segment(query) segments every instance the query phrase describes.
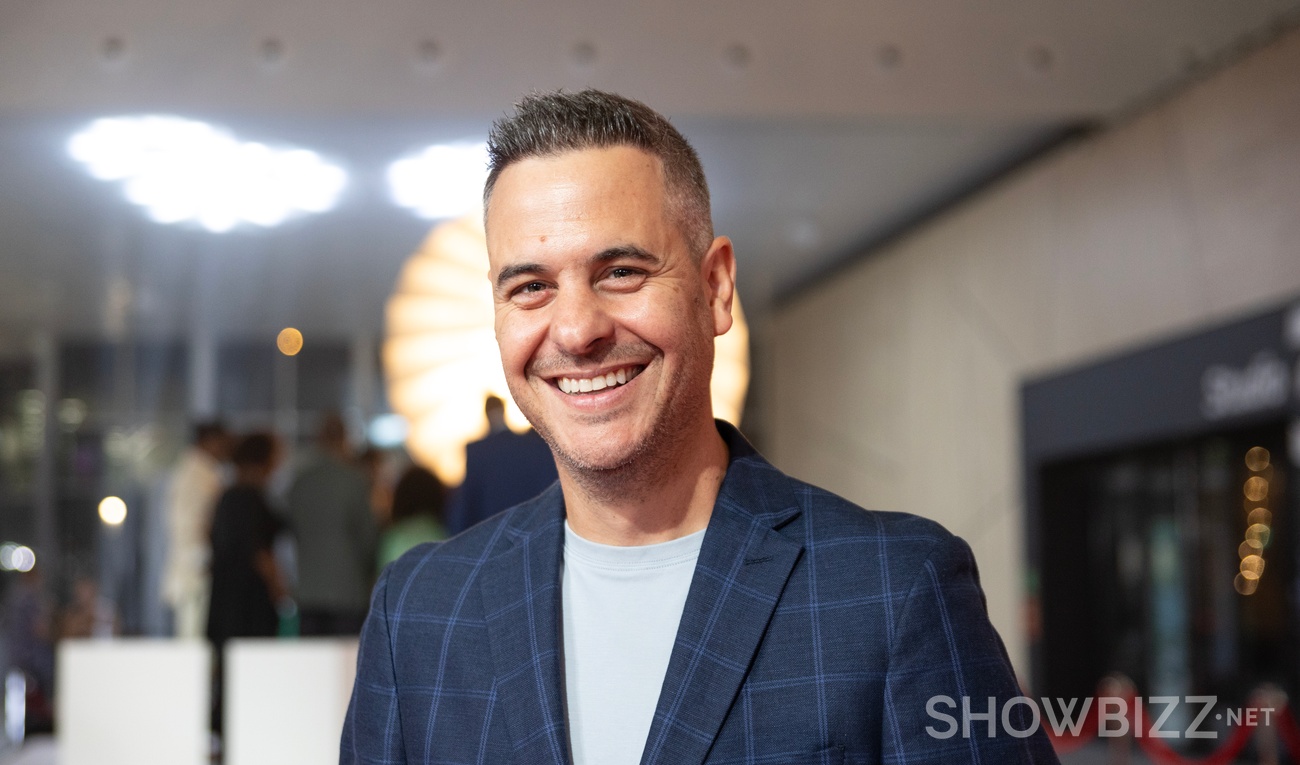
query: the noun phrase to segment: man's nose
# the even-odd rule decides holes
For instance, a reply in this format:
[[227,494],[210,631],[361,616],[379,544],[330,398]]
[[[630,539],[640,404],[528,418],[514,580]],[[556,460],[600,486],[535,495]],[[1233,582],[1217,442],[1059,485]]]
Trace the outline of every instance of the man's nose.
[[579,356],[589,354],[614,337],[614,323],[598,296],[594,292],[577,289],[560,290],[552,306],[553,310],[550,331],[551,339],[559,349],[570,355]]

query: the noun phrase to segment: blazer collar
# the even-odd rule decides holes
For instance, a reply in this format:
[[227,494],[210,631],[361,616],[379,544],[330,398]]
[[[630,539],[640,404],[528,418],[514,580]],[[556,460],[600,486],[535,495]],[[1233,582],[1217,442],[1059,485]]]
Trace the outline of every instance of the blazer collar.
[[530,763],[564,765],[570,762],[564,698],[564,676],[560,643],[560,574],[562,561],[564,505],[558,481],[540,495],[511,511],[503,531],[505,549],[484,563],[479,582],[496,682],[510,681],[501,696],[506,725],[512,739],[514,750]]
[[[729,464],[708,525],[641,763],[688,765],[702,762],[738,693],[789,575],[804,549],[799,540],[785,537],[780,530],[801,513],[788,479],[766,461],[732,425],[718,420],[717,426],[729,449]],[[534,692],[503,694],[502,701],[516,751],[529,750],[532,762],[569,763],[560,630],[564,503],[558,482],[513,512],[504,530],[507,548],[486,563],[479,581],[497,678],[518,676],[525,668],[535,678],[529,685]]]
[[641,764],[692,765],[703,762],[742,685],[791,572],[804,550],[800,541],[781,532],[801,513],[788,478],[768,463],[733,426],[719,420],[718,427],[730,450],[729,466],[708,525]]

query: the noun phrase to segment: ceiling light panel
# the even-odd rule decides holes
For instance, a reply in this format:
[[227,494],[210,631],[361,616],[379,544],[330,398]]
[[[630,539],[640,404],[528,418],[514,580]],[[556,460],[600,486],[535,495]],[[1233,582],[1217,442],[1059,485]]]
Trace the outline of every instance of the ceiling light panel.
[[420,217],[433,220],[454,218],[479,210],[487,169],[488,159],[486,143],[463,142],[432,145],[417,154],[394,161],[389,167],[387,173],[390,195],[395,203],[411,210]]
[[203,122],[170,116],[109,117],[95,121],[70,139],[67,151],[97,179],[121,183],[128,200],[144,208],[152,220],[166,224],[193,222],[212,232],[226,232],[244,223],[269,228],[301,214],[325,212],[335,206],[347,182],[347,172],[306,149],[240,141],[228,131]]

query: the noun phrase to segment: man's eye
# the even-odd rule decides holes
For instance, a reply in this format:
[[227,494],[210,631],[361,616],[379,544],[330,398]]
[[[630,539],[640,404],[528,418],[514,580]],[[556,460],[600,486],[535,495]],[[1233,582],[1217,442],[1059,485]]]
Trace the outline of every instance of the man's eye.
[[638,275],[638,271],[634,269],[626,267],[617,267],[610,270],[609,275],[613,278],[625,278]]
[[533,281],[522,284],[510,291],[512,295],[526,295],[538,293],[543,291],[548,287],[545,283],[538,281]]
[[547,292],[552,288],[545,282],[537,280],[519,284],[508,291],[508,299],[521,306],[538,306],[548,298]]

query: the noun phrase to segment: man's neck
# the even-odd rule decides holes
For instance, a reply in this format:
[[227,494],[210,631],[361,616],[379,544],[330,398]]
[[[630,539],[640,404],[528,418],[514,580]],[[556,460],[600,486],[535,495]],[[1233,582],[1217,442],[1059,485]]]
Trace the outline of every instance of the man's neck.
[[730,460],[727,446],[710,419],[707,429],[701,428],[688,442],[675,444],[670,454],[652,456],[620,470],[597,474],[577,473],[563,464],[558,465],[565,500],[567,520],[575,533],[588,540],[617,546],[637,546],[672,540],[705,529]]

